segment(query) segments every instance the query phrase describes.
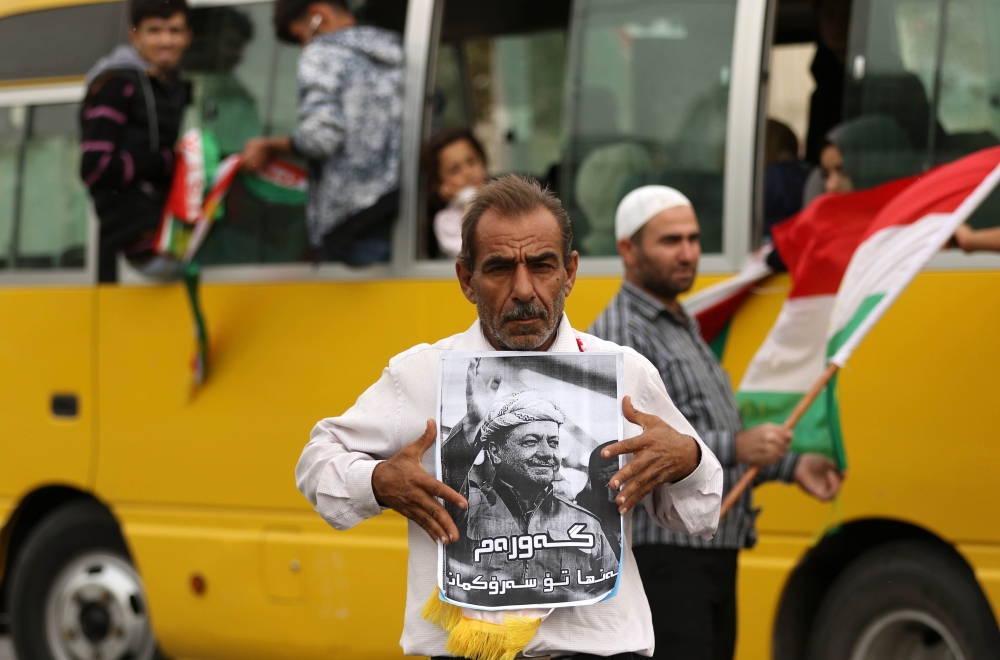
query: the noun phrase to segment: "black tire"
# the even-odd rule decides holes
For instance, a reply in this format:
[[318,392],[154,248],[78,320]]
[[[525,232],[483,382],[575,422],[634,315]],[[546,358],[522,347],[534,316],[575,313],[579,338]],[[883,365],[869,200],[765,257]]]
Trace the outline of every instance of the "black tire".
[[1000,633],[990,608],[971,570],[948,549],[925,541],[896,541],[879,546],[863,554],[844,569],[822,600],[810,633],[806,655],[806,660],[866,660],[874,657],[902,660],[913,657],[952,658],[959,660],[990,660],[1000,658]]
[[[107,509],[93,500],[79,500],[64,505],[47,516],[29,535],[14,561],[8,601],[11,615],[11,634],[17,660],[65,660],[66,650],[54,649],[47,623],[47,606],[56,581],[62,573],[76,561],[93,553],[99,553],[117,559],[131,570],[131,558],[116,521]],[[150,650],[146,643],[144,657],[134,660],[149,660]],[[144,607],[144,597],[138,607]],[[155,642],[151,648],[155,654]]]

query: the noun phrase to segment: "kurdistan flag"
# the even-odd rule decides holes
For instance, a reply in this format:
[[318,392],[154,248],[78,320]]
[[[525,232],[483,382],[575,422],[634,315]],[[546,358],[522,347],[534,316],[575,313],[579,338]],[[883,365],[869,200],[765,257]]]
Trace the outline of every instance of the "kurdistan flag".
[[[823,196],[800,214],[773,229],[776,248],[788,266],[792,279],[792,289],[771,331],[749,365],[736,395],[747,428],[766,422],[781,423],[830,363],[842,367],[858,344],[924,266],[1000,182],[1000,146],[978,152],[917,177],[893,181],[863,192]],[[798,452],[815,451],[831,456],[843,471],[846,465],[834,377],[796,427],[792,448]]]

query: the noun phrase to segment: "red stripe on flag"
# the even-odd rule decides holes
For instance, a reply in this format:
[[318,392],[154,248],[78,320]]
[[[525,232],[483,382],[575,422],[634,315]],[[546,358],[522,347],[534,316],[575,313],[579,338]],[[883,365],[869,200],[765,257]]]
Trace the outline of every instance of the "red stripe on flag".
[[709,344],[716,338],[748,296],[754,285],[750,284],[732,296],[722,301],[717,305],[706,309],[696,315],[704,341]]
[[1000,163],[1000,147],[993,147],[975,153],[929,171],[920,177],[907,189],[888,203],[871,223],[862,240],[887,227],[914,223],[930,214],[939,213],[953,213]]
[[775,226],[772,230],[775,246],[791,275],[793,283],[789,298],[835,294],[852,255],[863,239],[876,216],[889,202],[915,181],[916,176],[889,182],[868,190],[851,193],[832,193],[821,196],[797,215]]

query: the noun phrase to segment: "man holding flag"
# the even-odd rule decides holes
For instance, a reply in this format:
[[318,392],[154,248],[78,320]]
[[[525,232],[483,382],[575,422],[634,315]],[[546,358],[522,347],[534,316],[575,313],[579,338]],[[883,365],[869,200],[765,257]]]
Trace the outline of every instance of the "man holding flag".
[[[698,321],[689,316],[676,297],[692,288],[700,256],[699,225],[690,201],[678,191],[664,186],[644,186],[623,198],[616,214],[616,236],[626,271],[621,291],[589,330],[594,335],[635,349],[656,366],[673,400],[719,459],[724,469],[724,490],[728,490],[752,465],[763,469],[757,483],[768,480],[796,481],[805,491],[820,499],[830,499],[838,493],[840,480],[834,463],[823,455],[788,452],[792,431],[770,422],[745,430],[727,377],[700,333]],[[656,527],[642,512],[635,513],[633,531],[635,557],[652,611],[657,643],[655,657],[731,659],[736,639],[736,567],[738,551],[756,542],[751,494],[746,491],[710,541]]]

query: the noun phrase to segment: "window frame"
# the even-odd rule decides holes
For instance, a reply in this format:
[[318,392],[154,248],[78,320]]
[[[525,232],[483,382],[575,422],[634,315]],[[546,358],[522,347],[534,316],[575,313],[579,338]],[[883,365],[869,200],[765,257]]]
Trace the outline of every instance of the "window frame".
[[[851,11],[846,75],[853,76],[855,81],[859,81],[867,75],[866,67],[867,57],[867,43],[872,4],[881,0],[855,0]],[[1000,254],[985,252],[967,254],[956,248],[941,249],[923,268],[921,272],[964,271],[1000,271]],[[934,80],[939,84],[942,61],[941,54],[945,45],[939,42],[935,60]],[[931,103],[935,122],[938,99],[932,99]],[[938,0],[942,10],[947,11],[947,1]],[[858,11],[864,12],[861,15],[854,13]]]
[[[85,267],[81,269],[0,269],[0,287],[32,285],[89,285],[97,282],[97,257],[98,223],[92,201],[88,199],[87,208],[87,238]],[[0,108],[57,105],[83,102],[86,87],[80,83],[58,83],[0,89]]]
[[[400,184],[401,208],[392,239],[392,258],[388,264],[355,269],[339,263],[252,264],[203,267],[203,278],[205,282],[246,283],[340,281],[348,282],[402,279],[453,279],[455,265],[447,260],[417,260],[417,223],[420,176],[420,155],[425,124],[430,118],[427,109],[427,87],[439,42],[445,0],[409,0],[403,37],[405,58]],[[735,17],[725,168],[723,228],[723,253],[702,256],[700,271],[705,274],[725,274],[737,271],[752,250],[755,240],[754,224],[755,192],[757,185],[761,117],[760,96],[765,91],[766,75],[761,63],[768,45],[768,14],[777,0],[738,0]],[[80,270],[55,271],[46,269],[0,271],[0,286],[96,284],[97,220],[91,203],[88,210],[87,266]],[[0,88],[0,107],[80,102],[86,92],[83,83],[34,83],[28,85]],[[925,270],[1000,270],[1000,255],[984,254],[965,255],[954,249],[935,255]],[[583,257],[580,261],[581,276],[621,276],[623,269],[618,257]],[[122,286],[159,286],[126,266],[121,272]],[[194,7],[237,6],[266,0],[193,0]]]

